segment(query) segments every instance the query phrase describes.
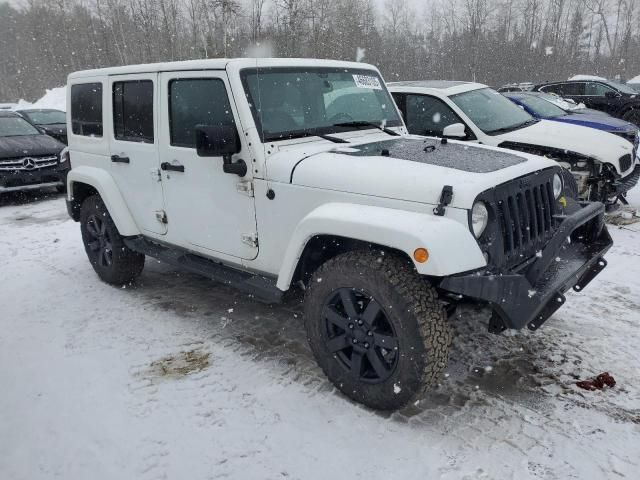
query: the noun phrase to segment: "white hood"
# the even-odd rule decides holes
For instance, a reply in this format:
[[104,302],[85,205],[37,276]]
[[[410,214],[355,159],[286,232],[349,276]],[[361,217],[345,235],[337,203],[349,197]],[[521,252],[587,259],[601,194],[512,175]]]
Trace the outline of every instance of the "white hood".
[[568,152],[573,152],[598,161],[613,164],[620,174],[620,157],[633,152],[633,145],[626,140],[610,133],[582,126],[550,121],[542,120],[533,125],[493,137],[496,145],[505,142],[514,142],[551,148]]
[[407,136],[401,137],[377,136],[376,141],[345,144],[331,144],[320,142],[281,146],[278,152],[268,159],[269,179],[308,187],[382,197],[434,205],[438,205],[443,186],[450,184],[453,188],[452,207],[469,209],[479,194],[495,186],[525,175],[551,167],[559,168],[555,162],[537,156],[491,147],[451,141],[444,145],[435,139]]

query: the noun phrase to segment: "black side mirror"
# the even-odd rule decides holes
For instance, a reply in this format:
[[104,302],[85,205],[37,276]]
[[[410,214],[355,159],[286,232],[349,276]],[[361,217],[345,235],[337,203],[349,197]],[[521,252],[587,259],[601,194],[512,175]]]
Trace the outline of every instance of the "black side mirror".
[[223,172],[236,174],[242,177],[246,175],[247,169],[246,163],[241,159],[236,162],[232,162],[232,155],[241,151],[241,145],[237,129],[232,125],[209,126],[205,125],[197,125],[195,129],[196,139],[196,149],[198,156],[205,157],[223,157]]
[[614,99],[618,97],[618,95],[616,92],[610,91],[606,91],[605,94],[605,98],[610,99]]

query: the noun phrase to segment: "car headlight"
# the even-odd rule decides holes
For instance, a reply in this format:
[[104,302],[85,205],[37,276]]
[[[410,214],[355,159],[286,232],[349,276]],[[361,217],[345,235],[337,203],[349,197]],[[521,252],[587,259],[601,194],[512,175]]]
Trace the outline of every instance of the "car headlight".
[[70,156],[69,155],[69,151],[68,147],[65,147],[60,153],[59,157],[60,159],[60,163],[63,163],[69,161]]
[[563,188],[563,184],[562,179],[559,174],[554,174],[553,179],[553,194],[555,199],[559,198],[562,192]]
[[483,202],[479,201],[473,205],[471,213],[471,222],[474,235],[477,239],[481,237],[485,230],[488,224],[489,214],[488,210],[486,206]]

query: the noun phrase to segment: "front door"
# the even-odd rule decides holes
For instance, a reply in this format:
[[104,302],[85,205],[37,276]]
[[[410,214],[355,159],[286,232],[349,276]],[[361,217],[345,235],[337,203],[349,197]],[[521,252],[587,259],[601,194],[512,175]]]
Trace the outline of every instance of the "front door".
[[194,72],[167,72],[160,74],[161,116],[160,154],[164,200],[168,224],[167,241],[201,253],[217,257],[228,256],[240,259],[254,259],[258,254],[254,200],[251,191],[251,168],[244,178],[223,172],[223,159],[219,157],[199,157],[196,151],[196,126],[235,125],[240,133],[242,148],[239,154],[233,155],[233,162],[243,158],[247,164],[251,164],[250,156],[224,71],[198,71]]
[[110,77],[109,86],[110,101],[112,106],[113,126],[110,132],[106,132],[110,139],[111,173],[123,196],[139,228],[146,234],[151,236],[162,235],[168,230],[163,220],[163,199],[161,179],[159,175],[157,119],[157,73],[116,76]]
[[[618,102],[616,90],[604,84],[597,82],[587,82],[585,85],[585,95],[583,101],[587,107],[602,111],[613,115],[616,111]],[[606,94],[613,95],[613,98],[608,98]]]

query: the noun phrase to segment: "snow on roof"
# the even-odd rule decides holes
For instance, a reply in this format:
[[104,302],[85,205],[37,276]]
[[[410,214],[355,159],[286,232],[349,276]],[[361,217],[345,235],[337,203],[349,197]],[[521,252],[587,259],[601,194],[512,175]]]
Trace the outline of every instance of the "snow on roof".
[[15,110],[36,109],[54,109],[64,111],[66,111],[66,86],[62,86],[51,89],[47,89],[45,95],[33,103],[28,102],[22,99],[18,103],[13,109]]
[[632,84],[640,84],[640,75],[637,76],[627,81],[627,83]]
[[592,80],[603,81],[607,81],[607,79],[603,77],[592,75],[576,75],[571,77],[567,80]]
[[474,90],[485,88],[488,86],[479,83],[459,81],[444,81],[428,80],[426,81],[411,81],[389,82],[387,85],[390,91],[416,92],[427,90],[436,91],[447,96]]

